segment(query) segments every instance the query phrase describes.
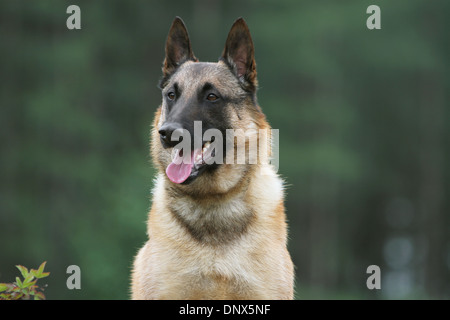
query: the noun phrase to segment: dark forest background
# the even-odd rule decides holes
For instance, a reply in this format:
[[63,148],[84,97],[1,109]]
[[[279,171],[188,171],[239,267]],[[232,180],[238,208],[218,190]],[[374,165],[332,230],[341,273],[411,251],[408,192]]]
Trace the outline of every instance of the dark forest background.
[[[161,72],[165,39],[174,16],[181,16],[187,25],[195,54],[203,61],[217,61],[233,21],[241,16],[246,19],[254,39],[260,86],[258,99],[271,124],[280,134],[280,172],[287,184],[286,206],[290,229],[289,249],[296,265],[297,299],[369,299],[450,298],[450,110],[449,106],[450,78],[450,2],[409,0],[387,1],[202,1],[112,1],[0,0],[0,282],[12,282],[18,274],[15,264],[36,268],[46,259],[51,276],[41,281],[48,284],[45,293],[48,299],[128,299],[132,259],[146,239],[146,222],[154,173],[148,149],[150,124],[161,97],[157,85]],[[81,7],[81,30],[68,30],[66,9],[72,3]],[[366,9],[372,3],[381,7],[381,30],[368,30]],[[367,290],[368,265],[381,266],[382,290]],[[66,268],[73,264],[81,267],[81,290],[68,290]]]

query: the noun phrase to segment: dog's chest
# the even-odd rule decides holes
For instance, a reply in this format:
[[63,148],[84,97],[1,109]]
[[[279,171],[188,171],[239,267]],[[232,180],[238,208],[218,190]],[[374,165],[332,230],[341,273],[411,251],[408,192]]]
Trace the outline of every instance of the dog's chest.
[[241,299],[251,297],[239,296],[246,292],[254,292],[260,280],[254,269],[255,261],[250,260],[252,249],[244,243],[245,239],[242,239],[238,246],[234,245],[219,249],[211,247],[199,247],[194,252],[190,252],[189,256],[184,257],[184,264],[179,266],[178,281],[190,285],[179,285],[178,288],[186,288],[185,296],[190,296],[194,299],[200,299],[204,298],[213,299]]
[[178,270],[171,274],[178,274],[177,281],[189,283],[190,289],[186,294],[211,296],[211,294],[218,294],[218,298],[230,297],[238,298],[235,292],[254,285],[259,282],[254,272],[255,262],[251,257],[259,250],[253,246],[260,241],[254,241],[255,233],[251,232],[254,215],[245,202],[240,199],[234,199],[217,205],[211,204],[207,206],[195,206],[185,199],[180,199],[171,203],[172,209],[177,211],[178,216],[175,220],[181,228],[180,232],[186,237],[186,242],[175,251],[167,252],[168,258],[184,262],[180,264],[173,261],[169,264]]

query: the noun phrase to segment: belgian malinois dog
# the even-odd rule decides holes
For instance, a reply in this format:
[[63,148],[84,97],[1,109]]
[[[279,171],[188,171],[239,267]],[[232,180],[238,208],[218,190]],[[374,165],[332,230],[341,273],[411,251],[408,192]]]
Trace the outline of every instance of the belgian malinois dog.
[[[151,153],[154,164],[159,172],[155,180],[152,205],[148,220],[148,240],[136,256],[132,276],[132,299],[293,299],[293,265],[287,249],[287,228],[285,219],[283,183],[270,163],[263,152],[252,164],[248,156],[239,164],[234,157],[239,148],[229,146],[244,136],[244,148],[248,153],[252,132],[271,129],[256,99],[257,82],[253,43],[247,24],[242,18],[235,21],[228,35],[223,53],[217,63],[199,62],[192,52],[187,30],[182,20],[177,17],[171,26],[166,43],[161,84],[162,102],[156,112],[151,134]],[[234,161],[207,161],[218,157],[220,149],[226,149],[220,156]],[[231,128],[237,132],[230,140],[227,134]],[[257,146],[262,147],[265,143],[257,135]],[[208,135],[207,131],[213,129],[216,135]],[[184,141],[186,148],[176,147]],[[217,139],[221,133],[227,139]]]

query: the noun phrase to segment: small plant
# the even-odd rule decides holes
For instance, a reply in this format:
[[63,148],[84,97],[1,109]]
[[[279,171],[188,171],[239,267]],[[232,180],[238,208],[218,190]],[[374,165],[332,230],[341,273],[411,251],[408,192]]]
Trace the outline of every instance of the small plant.
[[32,299],[37,300],[44,300],[45,296],[43,292],[45,289],[36,285],[37,280],[48,276],[51,272],[44,272],[44,268],[46,264],[46,261],[41,264],[37,270],[33,269],[29,270],[25,267],[20,265],[16,265],[16,266],[22,274],[23,280],[16,276],[16,281],[12,283],[0,283],[0,300],[28,300]]

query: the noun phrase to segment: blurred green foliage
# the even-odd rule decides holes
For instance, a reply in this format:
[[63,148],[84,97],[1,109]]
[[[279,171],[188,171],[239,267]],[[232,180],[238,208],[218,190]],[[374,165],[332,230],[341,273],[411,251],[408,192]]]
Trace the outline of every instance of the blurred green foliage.
[[[297,298],[371,298],[450,297],[449,132],[449,112],[450,2],[442,0],[430,1],[267,1],[203,1],[107,1],[5,0],[0,3],[0,126],[1,152],[0,175],[0,282],[12,278],[15,264],[33,265],[47,259],[51,273],[46,294],[48,299],[125,299],[129,297],[130,270],[134,255],[146,239],[146,221],[154,172],[149,154],[149,132],[153,114],[160,102],[160,93],[156,86],[161,74],[165,38],[174,16],[181,16],[187,24],[195,54],[203,61],[216,61],[222,51],[229,28],[237,17],[243,16],[249,25],[255,45],[260,87],[257,99],[273,127],[280,130],[280,173],[287,182],[286,204],[290,230],[289,248],[297,267]],[[366,267],[372,264],[381,266],[383,281],[382,290],[375,292],[366,289]],[[82,290],[67,290],[65,268],[73,264],[81,266]],[[366,8],[372,4],[380,5],[382,30],[366,29]],[[81,7],[82,30],[68,30],[66,8],[71,3]]]

